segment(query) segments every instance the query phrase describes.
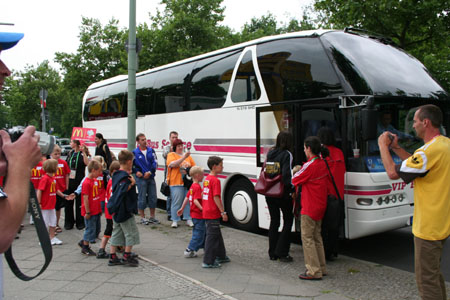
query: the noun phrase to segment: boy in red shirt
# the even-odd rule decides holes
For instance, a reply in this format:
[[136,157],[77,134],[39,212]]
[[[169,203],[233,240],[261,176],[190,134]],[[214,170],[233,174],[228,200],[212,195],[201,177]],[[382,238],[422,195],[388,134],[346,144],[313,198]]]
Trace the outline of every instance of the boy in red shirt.
[[[52,153],[50,158],[57,160],[58,163],[55,178],[59,187],[61,191],[65,191],[68,187],[69,179],[70,169],[66,161],[61,159],[61,148],[57,145],[55,145]],[[57,234],[63,231],[59,226],[59,221],[61,213],[61,208],[65,207],[65,199],[56,194],[56,203],[55,207],[56,213],[56,228],[55,230]]]
[[225,222],[229,220],[223,206],[221,199],[221,185],[220,181],[217,177],[223,170],[223,159],[216,156],[212,156],[208,158],[207,164],[211,171],[204,181],[203,188],[203,196],[202,200],[203,208],[203,216],[206,225],[205,252],[202,267],[205,268],[216,268],[221,267],[221,263],[225,263],[230,261],[229,257],[226,254],[226,250],[220,228],[220,218]]
[[45,223],[48,228],[52,246],[53,245],[61,245],[62,241],[55,237],[56,217],[55,204],[56,206],[56,197],[57,193],[62,199],[68,197],[62,193],[60,188],[55,177],[58,165],[58,161],[54,159],[50,159],[43,162],[43,169],[46,173],[41,179],[38,186],[37,193],[37,199],[40,204],[42,212],[43,219]]
[[[113,222],[112,217],[107,208],[108,201],[111,196],[112,192],[112,180],[110,179],[108,182],[106,189],[106,193],[104,203],[105,203],[104,207],[104,211],[106,220],[106,227],[102,239],[100,248],[97,254],[97,259],[104,258],[109,258],[109,254],[105,252],[105,248],[111,236],[113,229]],[[117,161],[113,161],[111,164],[109,170],[111,178],[112,177],[115,172],[120,169],[120,163]]]
[[78,244],[81,248],[81,253],[88,256],[94,256],[97,254],[89,247],[89,241],[95,240],[97,231],[100,226],[101,207],[99,193],[99,188],[97,178],[103,172],[102,165],[97,161],[93,160],[88,163],[88,175],[85,179],[82,185],[82,190],[81,194],[82,198],[81,213],[85,220],[85,230],[83,238]]
[[184,252],[184,256],[187,258],[197,257],[197,252],[200,248],[204,248],[205,234],[205,222],[203,218],[202,197],[202,189],[199,183],[203,180],[204,172],[202,168],[198,166],[193,166],[190,170],[189,174],[193,180],[193,183],[190,188],[185,198],[181,207],[177,212],[177,216],[182,216],[184,209],[189,201],[190,207],[190,213],[194,226],[193,225],[192,237],[190,242],[188,246]]
[[[30,179],[35,189],[36,193],[37,193],[39,182],[44,173],[43,168],[42,170],[43,163],[46,159],[46,157],[45,155],[41,155],[41,159],[39,163],[33,168],[31,170],[31,175]],[[35,223],[34,222],[31,215],[30,216],[30,225],[32,225]]]

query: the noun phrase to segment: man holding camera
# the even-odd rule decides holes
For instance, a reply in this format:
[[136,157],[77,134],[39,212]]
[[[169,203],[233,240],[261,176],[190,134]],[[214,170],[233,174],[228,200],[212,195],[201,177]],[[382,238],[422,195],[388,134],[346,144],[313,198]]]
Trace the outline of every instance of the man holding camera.
[[[415,267],[416,281],[421,298],[427,300],[447,300],[445,281],[440,269],[440,265],[444,243],[450,235],[450,186],[448,180],[450,176],[450,139],[440,134],[440,130],[443,120],[443,113],[437,106],[429,104],[418,107],[413,120],[413,127],[417,134],[426,143],[411,155],[398,145],[398,136],[387,131],[380,135],[378,141],[381,157],[388,176],[392,179],[401,178],[404,182],[408,183],[414,180],[414,205],[413,228],[415,251]],[[403,161],[400,165],[395,165],[389,149],[393,150]]]
[[[0,131],[0,176],[6,176],[3,191],[0,187],[0,231],[1,235],[0,242],[0,299],[3,299],[3,271],[1,254],[5,252],[10,246],[16,235],[26,211],[29,195],[29,191],[31,170],[39,161],[41,154],[38,144],[39,136],[34,134],[36,129],[32,126],[27,127],[22,135],[16,142],[12,143],[9,134],[3,130]],[[18,33],[0,32],[0,53],[16,45],[19,40],[23,37],[23,33]],[[11,74],[10,70],[6,66],[0,58],[0,90],[2,90],[5,78]]]

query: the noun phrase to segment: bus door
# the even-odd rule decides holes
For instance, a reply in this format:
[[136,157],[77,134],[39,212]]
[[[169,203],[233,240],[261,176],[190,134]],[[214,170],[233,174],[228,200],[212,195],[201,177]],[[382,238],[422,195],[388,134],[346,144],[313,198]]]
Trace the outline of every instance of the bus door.
[[[342,145],[341,119],[342,115],[338,105],[338,99],[316,99],[311,101],[311,100],[291,102],[283,104],[278,104],[262,107],[257,107],[256,112],[256,126],[257,166],[262,167],[268,152],[275,144],[278,133],[283,130],[290,131],[293,135],[293,162],[292,166],[301,165],[306,162],[306,157],[304,151],[303,142],[306,137],[311,136],[316,136],[320,128],[324,127],[328,127],[334,130],[338,148]],[[299,231],[299,223],[297,219],[295,223],[296,231]]]

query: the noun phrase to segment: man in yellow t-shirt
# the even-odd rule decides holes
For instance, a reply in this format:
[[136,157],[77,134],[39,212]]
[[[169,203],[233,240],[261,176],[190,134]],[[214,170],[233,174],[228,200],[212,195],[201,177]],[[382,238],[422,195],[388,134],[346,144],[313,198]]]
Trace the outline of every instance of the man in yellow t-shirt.
[[[407,183],[414,181],[414,206],[413,228],[415,251],[415,272],[419,293],[422,299],[447,300],[445,283],[444,278],[440,270],[440,264],[444,243],[450,235],[450,186],[449,182],[450,174],[450,139],[439,134],[443,118],[442,112],[436,105],[425,105],[418,108],[414,116],[414,122],[413,126],[419,138],[423,139],[425,144],[411,155],[399,146],[397,136],[389,132],[383,133],[378,140],[381,157],[387,173],[391,179],[401,178]],[[399,165],[395,165],[389,151],[389,147],[404,161]]]

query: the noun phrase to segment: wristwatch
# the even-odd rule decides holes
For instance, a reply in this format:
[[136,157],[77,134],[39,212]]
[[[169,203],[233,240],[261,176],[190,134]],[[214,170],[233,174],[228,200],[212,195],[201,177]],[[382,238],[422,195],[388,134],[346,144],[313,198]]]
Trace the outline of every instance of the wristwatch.
[[225,215],[228,214],[224,211],[225,212],[221,212],[221,215]]

